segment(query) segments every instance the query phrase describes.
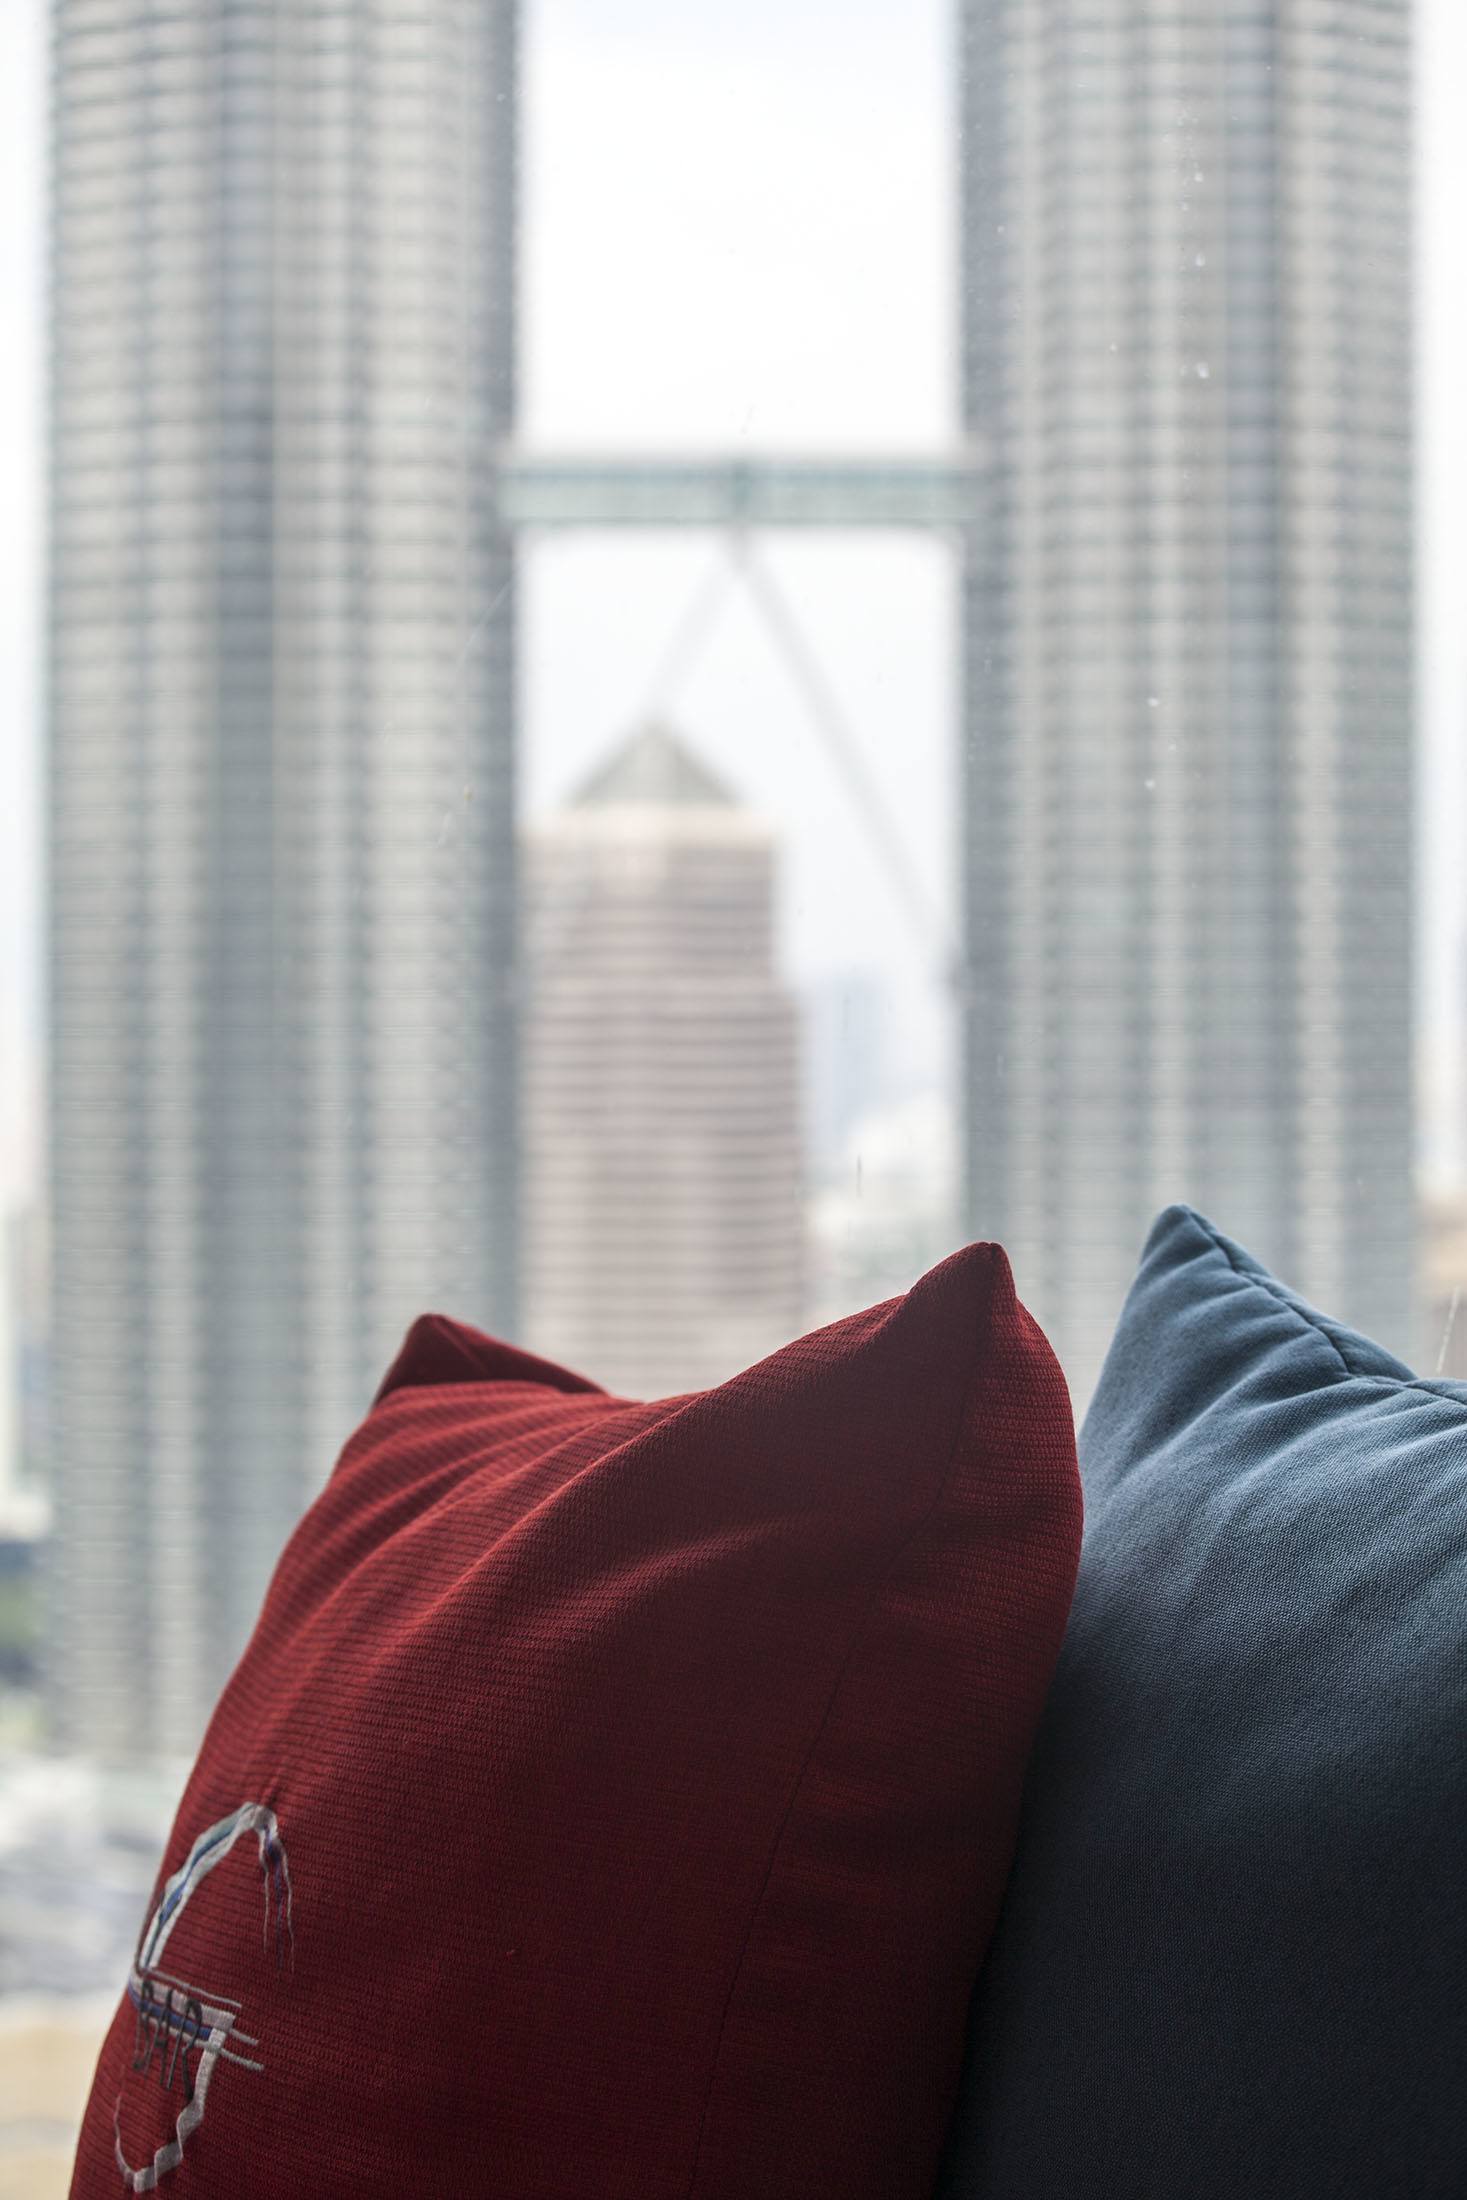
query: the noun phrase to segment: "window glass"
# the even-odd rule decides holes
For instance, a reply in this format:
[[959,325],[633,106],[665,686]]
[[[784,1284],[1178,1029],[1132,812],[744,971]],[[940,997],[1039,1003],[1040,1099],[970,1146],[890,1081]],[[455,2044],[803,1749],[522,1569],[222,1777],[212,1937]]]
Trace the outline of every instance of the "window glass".
[[436,1307],[644,1396],[713,1383],[805,1329],[896,1292],[968,1238],[1001,1240],[1084,1408],[1151,1215],[1188,1198],[1306,1294],[1430,1373],[1467,1376],[1467,1086],[1463,1074],[1467,295],[1457,270],[1467,206],[1467,22],[1453,0],[1040,8],[1015,0],[749,0],[731,10],[652,0],[422,0],[173,14],[134,0],[14,0],[0,88],[3,479],[0,786],[0,1917],[0,2029],[32,2027],[44,2106],[0,2095],[0,2165],[35,2124],[60,2162],[184,1764],[252,1621],[268,1571],[418,1313]]

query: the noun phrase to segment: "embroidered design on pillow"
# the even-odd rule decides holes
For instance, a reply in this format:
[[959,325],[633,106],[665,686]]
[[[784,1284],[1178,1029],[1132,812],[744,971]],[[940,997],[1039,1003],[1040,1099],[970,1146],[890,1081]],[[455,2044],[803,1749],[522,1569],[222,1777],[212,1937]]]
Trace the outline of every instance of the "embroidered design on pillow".
[[263,2073],[259,2036],[244,2029],[245,2011],[238,2000],[217,1991],[217,1981],[188,1980],[162,1968],[168,1941],[196,1895],[246,1835],[254,1834],[264,1900],[263,1930],[267,1948],[273,1935],[276,1969],[293,1953],[292,1892],[287,1854],[274,1811],[259,1802],[246,1802],[198,1835],[184,1863],[167,1881],[142,1935],[126,1989],[135,2013],[135,2035],[129,2083],[158,2085],[166,2097],[178,2090],[183,2099],[170,2140],[156,2149],[152,2161],[136,2168],[125,2157],[121,2127],[123,2094],[118,2094],[114,2110],[115,2156],[127,2188],[147,2193],[182,2162],[187,2141],[202,2123],[215,2070],[221,2062],[254,2074]]

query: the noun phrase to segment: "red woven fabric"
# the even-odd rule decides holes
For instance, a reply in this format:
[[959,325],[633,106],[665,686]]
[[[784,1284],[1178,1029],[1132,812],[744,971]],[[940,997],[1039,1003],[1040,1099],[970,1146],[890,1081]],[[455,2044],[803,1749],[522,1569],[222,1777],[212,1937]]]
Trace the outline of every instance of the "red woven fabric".
[[805,1338],[712,1392],[633,1404],[435,1314],[422,1317],[277,1568],[257,1629],[216,1711],[178,1814],[134,1971],[103,2049],[79,2147],[74,2196],[154,2189],[229,2200],[401,2195],[576,2200],[927,2200],[957,2079],[968,1996],[1006,1877],[1025,1762],[1064,1628],[1078,1561],[1081,1500],[1064,1382],[996,1247],[971,1246],[900,1298]]

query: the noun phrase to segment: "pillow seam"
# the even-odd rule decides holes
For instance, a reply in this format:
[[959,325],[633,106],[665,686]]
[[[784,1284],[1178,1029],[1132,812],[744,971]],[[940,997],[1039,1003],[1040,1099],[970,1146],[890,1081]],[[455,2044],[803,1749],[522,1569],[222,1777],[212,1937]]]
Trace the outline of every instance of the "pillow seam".
[[[1231,1247],[1202,1216],[1197,1216],[1197,1220],[1211,1244],[1223,1257],[1234,1274],[1242,1281],[1261,1289],[1284,1311],[1294,1317],[1299,1326],[1327,1345],[1338,1362],[1341,1373],[1339,1379],[1362,1379],[1364,1372],[1351,1364],[1333,1333],[1319,1317],[1305,1311],[1297,1301],[1288,1295],[1277,1279],[1261,1271],[1241,1267]],[[1393,1383],[1399,1388],[1402,1379],[1373,1375],[1372,1379]]]
[[1204,1217],[1197,1214],[1194,1218],[1212,1246],[1224,1257],[1233,1273],[1243,1282],[1260,1288],[1305,1329],[1328,1345],[1339,1363],[1341,1372],[1334,1380],[1376,1384],[1397,1393],[1410,1388],[1424,1398],[1460,1413],[1467,1410],[1467,1402],[1443,1394],[1418,1374],[1395,1376],[1353,1365],[1323,1317],[1307,1310],[1286,1293],[1284,1285],[1265,1272],[1240,1266],[1229,1245]]

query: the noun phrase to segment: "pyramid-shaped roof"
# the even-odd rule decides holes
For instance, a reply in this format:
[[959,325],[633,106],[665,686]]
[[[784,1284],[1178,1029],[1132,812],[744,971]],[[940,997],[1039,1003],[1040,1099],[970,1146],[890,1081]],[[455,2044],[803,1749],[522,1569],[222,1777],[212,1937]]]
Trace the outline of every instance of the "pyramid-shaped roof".
[[599,766],[571,801],[573,809],[629,804],[656,806],[737,807],[735,795],[669,728],[658,722],[648,722],[632,733],[608,760]]

